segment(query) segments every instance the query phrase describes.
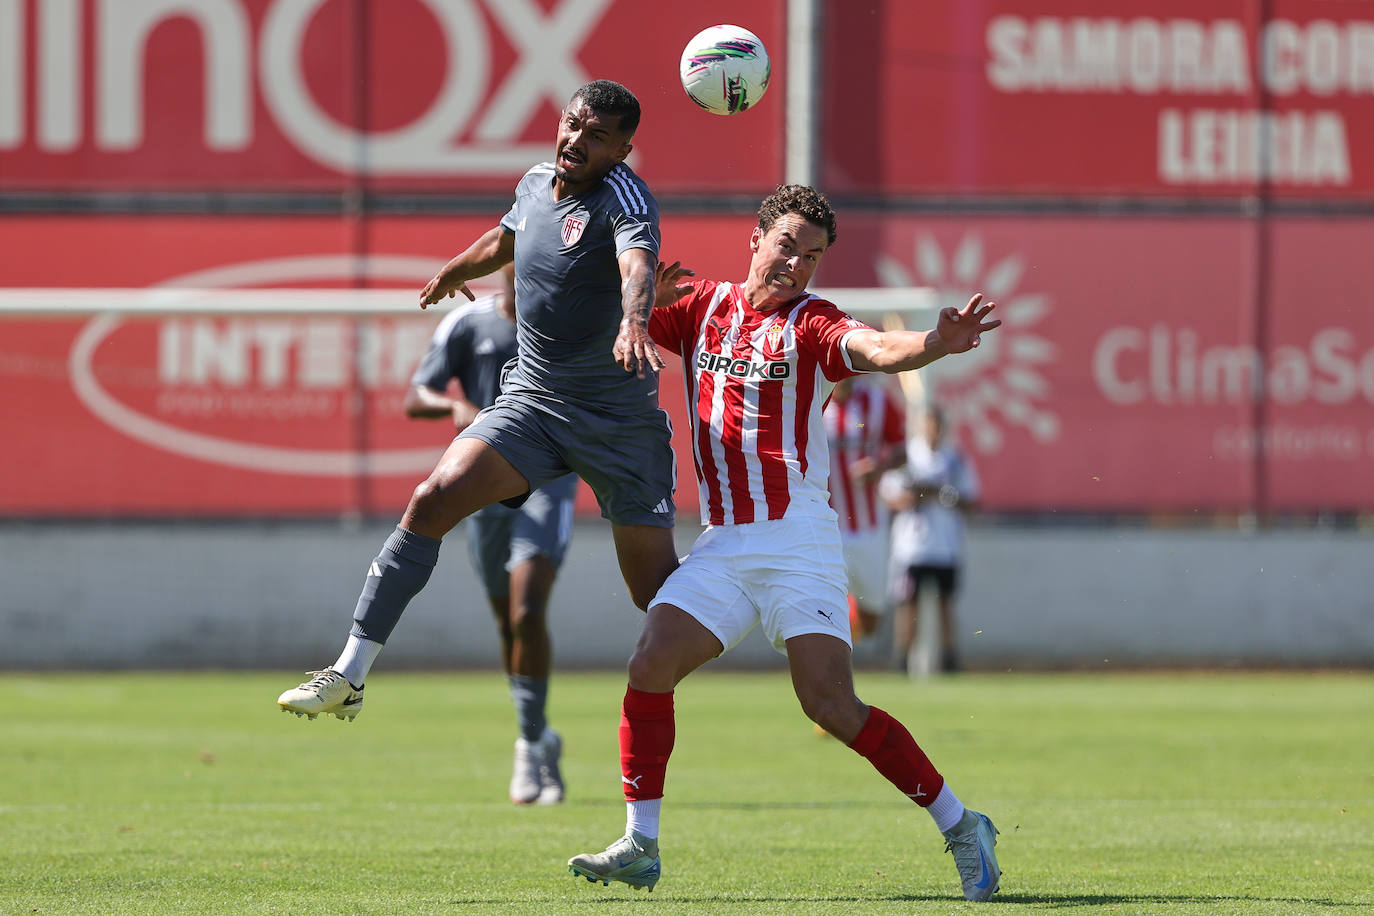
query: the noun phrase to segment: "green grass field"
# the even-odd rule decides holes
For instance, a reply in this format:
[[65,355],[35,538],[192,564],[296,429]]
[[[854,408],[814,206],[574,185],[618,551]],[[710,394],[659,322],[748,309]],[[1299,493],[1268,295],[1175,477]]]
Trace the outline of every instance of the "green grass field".
[[1001,830],[1002,891],[991,905],[963,902],[952,862],[930,820],[846,747],[814,733],[798,711],[785,674],[699,673],[677,691],[677,747],[669,772],[663,827],[663,879],[652,895],[574,878],[564,867],[570,854],[603,847],[623,829],[616,732],[622,675],[563,674],[555,682],[550,713],[565,737],[569,801],[560,807],[515,809],[505,799],[514,733],[504,681],[497,673],[413,676],[380,669],[369,682],[367,708],[354,724],[281,715],[272,701],[298,674],[6,674],[0,686],[0,913],[617,913],[664,914],[932,913],[1027,910],[1134,913],[1374,913],[1374,679],[1367,675],[1201,674],[967,676],[916,684],[893,675],[860,673],[860,695],[904,720],[965,802],[992,815]]

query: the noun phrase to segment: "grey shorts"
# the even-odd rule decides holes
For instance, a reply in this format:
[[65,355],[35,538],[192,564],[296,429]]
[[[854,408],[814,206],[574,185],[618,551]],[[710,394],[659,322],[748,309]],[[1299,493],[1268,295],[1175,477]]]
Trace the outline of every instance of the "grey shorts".
[[570,540],[577,478],[569,473],[532,492],[519,509],[496,504],[478,511],[466,520],[469,555],[489,597],[501,599],[510,595],[509,571],[536,556],[547,556],[557,568],[561,566]]
[[492,446],[536,488],[571,471],[586,481],[595,494],[603,516],[616,525],[674,526],[676,466],[671,443],[671,425],[667,413],[659,409],[617,416],[565,403],[546,402],[521,395],[503,394],[459,435],[478,439]]

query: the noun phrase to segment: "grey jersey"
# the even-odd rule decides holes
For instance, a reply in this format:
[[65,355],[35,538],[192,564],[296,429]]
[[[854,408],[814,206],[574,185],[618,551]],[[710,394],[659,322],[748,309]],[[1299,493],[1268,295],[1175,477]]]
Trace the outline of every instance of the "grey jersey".
[[504,366],[516,353],[516,326],[499,312],[497,296],[485,296],[456,308],[445,315],[436,328],[425,356],[412,376],[411,384],[443,392],[451,379],[457,379],[462,385],[466,399],[479,408],[489,407],[500,392],[501,374]]
[[519,359],[503,391],[554,410],[558,402],[573,402],[591,409],[622,413],[642,406],[646,411],[657,408],[657,377],[650,371],[643,380],[616,364],[612,351],[622,317],[621,278],[617,257],[628,249],[643,248],[656,260],[660,241],[657,204],[645,184],[622,162],[589,191],[556,202],[553,198],[553,164],[544,162],[530,169],[517,185],[515,203],[500,225],[515,236],[515,271]]

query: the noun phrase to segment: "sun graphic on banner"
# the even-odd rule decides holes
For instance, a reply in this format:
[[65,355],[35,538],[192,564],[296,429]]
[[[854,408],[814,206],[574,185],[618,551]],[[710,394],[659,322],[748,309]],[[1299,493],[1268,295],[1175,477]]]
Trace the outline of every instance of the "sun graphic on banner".
[[997,303],[996,316],[1002,318],[1002,327],[984,337],[979,348],[954,358],[940,360],[919,371],[927,391],[935,391],[952,427],[961,429],[980,452],[996,452],[1003,446],[1005,425],[1024,426],[1039,443],[1057,439],[1061,427],[1057,416],[1043,406],[1051,387],[1039,368],[1055,359],[1055,346],[1033,329],[1050,310],[1049,296],[1019,291],[1026,264],[1023,257],[1013,254],[987,267],[982,242],[977,233],[966,234],[948,259],[935,237],[922,233],[915,239],[915,272],[897,260],[881,253],[874,264],[881,283],[891,287],[929,286],[938,290],[938,307],[962,307],[974,290]]

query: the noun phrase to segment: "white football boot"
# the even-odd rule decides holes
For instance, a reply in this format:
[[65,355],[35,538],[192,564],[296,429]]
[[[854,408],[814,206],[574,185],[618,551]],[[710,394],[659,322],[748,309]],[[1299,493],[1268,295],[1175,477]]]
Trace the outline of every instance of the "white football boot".
[[560,735],[551,728],[546,727],[539,743],[541,758],[539,768],[539,775],[541,786],[537,801],[542,805],[560,804],[564,799],[564,787],[561,774],[560,763],[562,744]]
[[509,788],[509,796],[512,803],[520,805],[532,804],[539,799],[542,787],[540,775],[542,756],[540,742],[531,742],[520,736],[515,741],[513,770]]
[[282,693],[277,701],[282,711],[314,719],[321,713],[333,715],[344,721],[351,721],[357,716],[363,705],[363,688],[354,688],[343,675],[331,668],[310,672],[310,678],[298,686]]

